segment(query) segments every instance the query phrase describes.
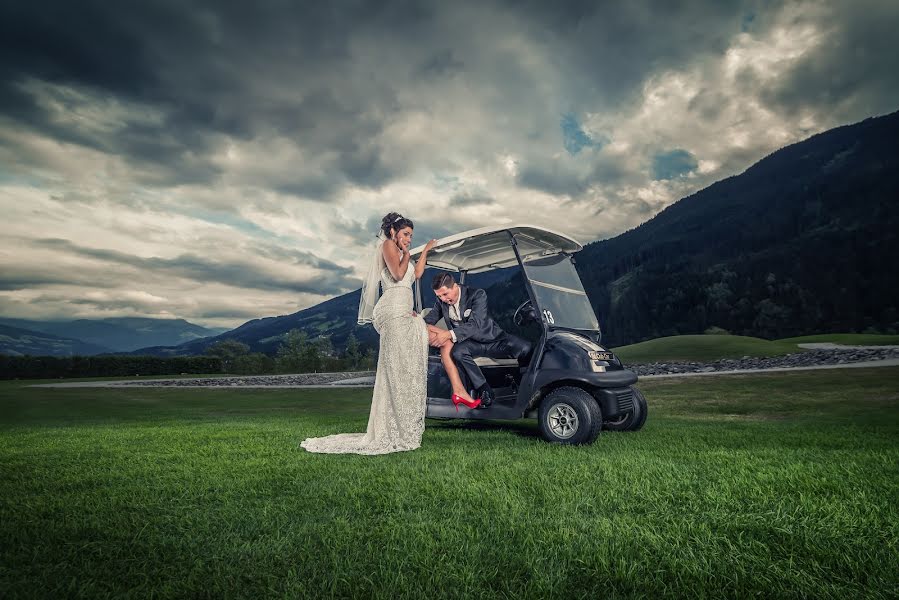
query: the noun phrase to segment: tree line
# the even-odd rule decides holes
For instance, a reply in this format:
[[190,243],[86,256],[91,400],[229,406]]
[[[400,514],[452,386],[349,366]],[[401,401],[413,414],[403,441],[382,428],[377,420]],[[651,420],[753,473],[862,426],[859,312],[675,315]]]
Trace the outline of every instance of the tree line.
[[273,357],[259,352],[251,352],[248,345],[232,339],[223,340],[209,346],[202,355],[171,357],[111,355],[56,357],[50,356],[18,356],[0,355],[0,379],[33,379],[191,374],[274,374],[320,372],[365,371],[376,369],[377,354],[373,348],[363,349],[355,337],[351,334],[342,353],[336,353],[328,336],[310,339],[305,332],[294,329],[287,333]]

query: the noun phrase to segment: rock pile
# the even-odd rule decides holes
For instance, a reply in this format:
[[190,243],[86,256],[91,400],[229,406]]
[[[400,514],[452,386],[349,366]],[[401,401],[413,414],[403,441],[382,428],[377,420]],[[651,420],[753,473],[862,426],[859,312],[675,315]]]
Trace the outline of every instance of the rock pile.
[[374,375],[374,372],[342,372],[338,373],[309,373],[282,375],[236,376],[205,378],[161,379],[151,380],[114,382],[118,385],[165,387],[291,387],[306,385],[323,385],[342,380]]
[[840,349],[816,349],[775,357],[753,357],[745,356],[739,359],[723,359],[709,363],[687,362],[677,362],[642,364],[627,364],[626,366],[641,376],[650,375],[685,373],[707,373],[719,371],[748,370],[832,365],[891,359],[899,359],[899,348],[888,347],[884,348]]

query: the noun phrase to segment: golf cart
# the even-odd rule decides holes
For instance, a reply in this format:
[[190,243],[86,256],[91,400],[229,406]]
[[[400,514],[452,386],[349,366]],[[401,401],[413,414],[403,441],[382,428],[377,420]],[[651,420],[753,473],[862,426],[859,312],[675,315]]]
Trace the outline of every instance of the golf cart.
[[[614,354],[602,347],[599,324],[574,265],[572,255],[582,249],[581,244],[565,235],[532,225],[482,227],[440,239],[428,255],[427,267],[458,273],[457,283],[464,284],[467,275],[520,266],[526,294],[511,320],[520,331],[529,330],[534,341],[528,364],[522,367],[517,359],[498,359],[479,357],[475,360],[497,396],[489,407],[468,408],[461,406],[458,413],[450,399],[452,389],[436,348],[429,357],[427,413],[428,418],[499,419],[538,418],[540,432],[547,441],[569,444],[593,443],[601,430],[635,431],[642,427],[647,417],[647,401],[634,386],[638,375],[624,367]],[[416,312],[422,312],[422,282],[430,286],[430,278],[423,277],[414,288]],[[412,259],[419,259],[424,246],[411,251]],[[489,306],[495,306],[495,298],[488,298]]]

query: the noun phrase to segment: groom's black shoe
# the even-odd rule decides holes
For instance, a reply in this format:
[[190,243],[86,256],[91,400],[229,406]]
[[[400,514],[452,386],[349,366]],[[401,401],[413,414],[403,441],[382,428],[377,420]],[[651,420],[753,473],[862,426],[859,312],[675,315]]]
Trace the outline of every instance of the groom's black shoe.
[[474,398],[480,398],[481,402],[481,407],[485,408],[491,405],[495,399],[495,394],[490,385],[486,383],[475,390]]

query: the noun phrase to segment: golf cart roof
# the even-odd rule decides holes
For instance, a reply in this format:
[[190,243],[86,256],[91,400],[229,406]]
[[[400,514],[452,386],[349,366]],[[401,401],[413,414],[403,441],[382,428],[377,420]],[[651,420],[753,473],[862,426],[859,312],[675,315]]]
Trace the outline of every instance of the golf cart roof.
[[[428,266],[451,271],[464,271],[475,273],[513,266],[518,264],[508,232],[514,235],[523,261],[534,258],[556,254],[563,252],[571,254],[580,250],[584,247],[571,237],[538,226],[523,224],[484,227],[467,231],[439,239],[435,246],[429,253],[427,262]],[[418,259],[424,249],[424,244],[411,251],[412,259]]]

